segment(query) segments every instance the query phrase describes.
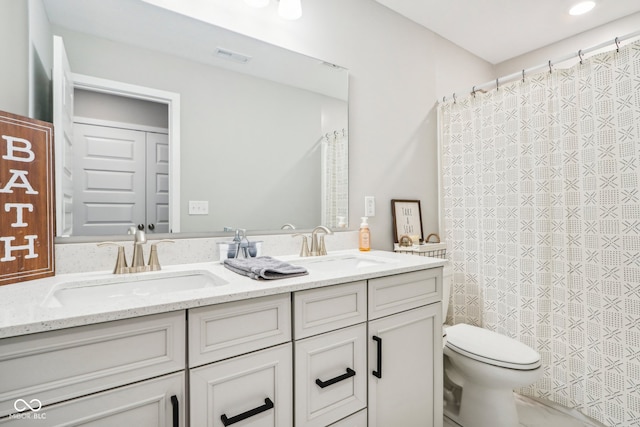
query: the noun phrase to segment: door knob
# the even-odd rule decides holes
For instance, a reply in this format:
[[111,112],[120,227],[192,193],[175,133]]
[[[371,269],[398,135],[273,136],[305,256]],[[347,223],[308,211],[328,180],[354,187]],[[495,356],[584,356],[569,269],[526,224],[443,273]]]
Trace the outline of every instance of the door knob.
[[155,229],[155,225],[153,224],[149,224],[148,226],[149,230],[153,231]]
[[138,224],[137,228],[139,228],[137,229],[143,231],[145,227],[144,228],[144,224]]

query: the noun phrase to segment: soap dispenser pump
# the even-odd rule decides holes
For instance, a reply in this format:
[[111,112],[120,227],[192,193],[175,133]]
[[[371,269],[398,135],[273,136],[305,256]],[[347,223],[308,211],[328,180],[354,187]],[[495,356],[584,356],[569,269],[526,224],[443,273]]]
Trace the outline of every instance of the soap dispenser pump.
[[360,251],[370,251],[371,248],[370,243],[370,231],[368,223],[368,217],[361,217],[362,221],[360,225],[359,234],[359,247]]

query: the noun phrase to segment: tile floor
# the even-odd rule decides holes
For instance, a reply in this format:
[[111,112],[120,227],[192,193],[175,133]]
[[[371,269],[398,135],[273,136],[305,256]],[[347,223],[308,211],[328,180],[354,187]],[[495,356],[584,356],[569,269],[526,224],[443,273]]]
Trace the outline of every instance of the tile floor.
[[[569,409],[559,407],[555,408],[526,397],[516,394],[516,399],[517,409],[520,421],[520,427],[605,427],[601,423],[589,419],[581,414],[571,414]],[[443,427],[458,427],[458,425],[445,417]]]

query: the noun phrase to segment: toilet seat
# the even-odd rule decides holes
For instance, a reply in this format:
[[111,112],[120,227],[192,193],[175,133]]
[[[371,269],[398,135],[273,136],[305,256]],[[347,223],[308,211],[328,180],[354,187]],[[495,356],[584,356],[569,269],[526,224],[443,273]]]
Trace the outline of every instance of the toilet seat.
[[541,366],[540,355],[530,347],[516,340],[489,330],[466,324],[458,324],[447,328],[446,333],[446,347],[450,350],[475,360],[492,365],[505,368],[520,370],[534,370]]

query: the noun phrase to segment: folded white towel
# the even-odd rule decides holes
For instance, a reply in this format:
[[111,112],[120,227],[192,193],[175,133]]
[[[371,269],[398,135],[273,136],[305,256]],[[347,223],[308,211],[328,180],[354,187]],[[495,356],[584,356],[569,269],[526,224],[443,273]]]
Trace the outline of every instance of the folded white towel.
[[265,256],[252,258],[241,258],[225,259],[223,263],[225,267],[239,274],[244,275],[256,280],[263,279],[269,280],[294,277],[308,274],[306,268],[281,261],[271,257]]

